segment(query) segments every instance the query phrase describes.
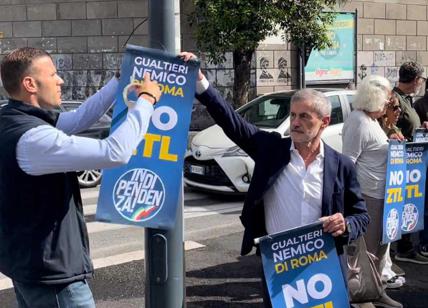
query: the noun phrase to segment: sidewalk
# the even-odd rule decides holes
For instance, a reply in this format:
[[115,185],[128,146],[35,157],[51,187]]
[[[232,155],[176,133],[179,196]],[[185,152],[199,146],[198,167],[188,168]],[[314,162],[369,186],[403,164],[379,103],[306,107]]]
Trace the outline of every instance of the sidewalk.
[[[258,258],[254,255],[247,257],[239,257],[240,244],[242,233],[240,232],[226,236],[199,242],[207,246],[194,250],[186,251],[186,300],[188,308],[207,307],[240,307],[263,308],[259,285],[259,271]],[[120,267],[98,270],[92,284],[92,288],[97,301],[97,308],[139,308],[144,307],[144,265],[142,260],[125,264]]]
[[[259,277],[260,267],[258,257],[254,255],[239,257],[242,232],[225,236],[201,242],[205,247],[186,252],[186,300],[188,308],[210,307],[217,308],[229,307],[234,308],[263,308],[260,290],[260,281]],[[112,270],[107,277],[105,271],[97,272],[93,287],[97,302],[97,307],[101,308],[124,307],[144,307],[143,292],[143,262],[134,262],[126,265],[129,269],[123,271],[122,275],[113,277]],[[399,289],[387,291],[391,297],[402,302],[405,308],[428,308],[428,266],[399,262],[399,266],[406,271],[406,285]],[[114,289],[105,293],[105,288]],[[99,280],[106,282],[99,285]]]
[[[240,257],[239,254],[242,232],[200,242],[207,246],[186,252],[186,300],[188,308],[211,307],[236,307],[263,308],[260,290],[260,283],[259,274],[260,268],[258,257],[251,255],[247,257]],[[135,261],[121,265],[97,270],[95,278],[90,282],[98,308],[139,308],[144,307],[144,261]],[[403,303],[405,308],[428,308],[428,266],[424,266],[405,263],[398,263],[406,272],[406,286],[400,289],[387,291],[391,297]],[[15,307],[12,289],[0,292],[0,307],[4,308]]]

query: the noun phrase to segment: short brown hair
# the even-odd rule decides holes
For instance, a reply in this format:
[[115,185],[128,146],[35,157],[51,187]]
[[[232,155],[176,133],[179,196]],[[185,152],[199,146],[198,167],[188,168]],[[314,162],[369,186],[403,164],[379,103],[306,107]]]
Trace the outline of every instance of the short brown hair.
[[20,84],[24,76],[27,72],[31,65],[33,60],[44,56],[50,57],[50,54],[45,51],[44,50],[30,47],[25,47],[14,50],[10,53],[4,57],[1,63],[0,69],[1,73],[1,78],[3,86],[10,96],[18,93],[20,88]]
[[400,66],[399,73],[399,82],[406,83],[412,82],[415,78],[420,77],[426,78],[424,76],[424,68],[418,63],[414,61],[407,61],[409,62],[405,62]]

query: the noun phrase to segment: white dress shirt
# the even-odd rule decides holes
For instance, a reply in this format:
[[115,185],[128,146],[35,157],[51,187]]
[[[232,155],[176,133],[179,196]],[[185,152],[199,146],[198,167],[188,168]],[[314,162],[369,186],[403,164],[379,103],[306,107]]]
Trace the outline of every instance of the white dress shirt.
[[30,129],[22,135],[17,144],[17,162],[21,169],[28,174],[36,175],[92,169],[100,169],[118,166],[127,162],[147,131],[149,125],[150,117],[153,112],[153,105],[140,97],[134,107],[129,109],[126,118],[109,137],[102,140],[72,135],[87,129],[103,115],[113,103],[118,87],[118,80],[114,77],[109,83],[88,99],[75,111],[60,113],[56,126],[43,125]]
[[[324,156],[324,146],[322,140],[320,143],[320,152],[312,163],[306,168],[304,161],[292,143],[290,150],[290,162],[284,169],[270,189],[265,193],[264,198],[265,223],[268,234],[276,233],[285,230],[315,222],[321,217],[323,182]],[[209,86],[208,80],[205,77],[196,83],[196,92],[199,94],[203,93]]]
[[209,85],[209,81],[207,80],[205,76],[204,76],[202,80],[197,80],[196,85],[196,92],[197,94],[201,94],[208,89]]
[[275,182],[264,195],[264,204],[266,231],[270,234],[280,232],[289,229],[316,222],[321,216],[324,164],[324,146],[322,140],[320,143],[320,153],[316,156],[315,160],[306,167],[303,159],[292,143],[290,150],[290,161],[280,174]]

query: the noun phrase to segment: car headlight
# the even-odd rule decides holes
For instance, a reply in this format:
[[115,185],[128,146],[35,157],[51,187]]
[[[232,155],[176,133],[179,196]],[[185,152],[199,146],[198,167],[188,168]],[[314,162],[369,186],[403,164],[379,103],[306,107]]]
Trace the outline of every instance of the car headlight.
[[245,157],[249,155],[238,146],[234,146],[229,148],[228,148],[224,154],[223,153],[222,157],[230,157],[243,156]]

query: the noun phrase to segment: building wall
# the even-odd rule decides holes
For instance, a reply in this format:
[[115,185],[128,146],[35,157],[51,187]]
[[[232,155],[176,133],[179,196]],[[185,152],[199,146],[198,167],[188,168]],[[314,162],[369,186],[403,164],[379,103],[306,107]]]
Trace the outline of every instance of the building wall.
[[[109,79],[120,66],[122,54],[122,46],[136,25],[148,16],[148,0],[124,0],[110,1],[48,0],[44,1],[36,0],[0,0],[0,57],[14,49],[25,46],[40,47],[51,53],[60,75],[64,79],[63,96],[64,100],[74,99],[81,100],[92,94]],[[146,46],[148,45],[148,23],[146,22],[136,30],[129,43]],[[0,95],[5,95],[4,90],[0,90]]]
[[376,74],[384,76],[394,83],[398,80],[398,70],[400,65],[407,60],[414,60],[420,62],[427,70],[428,62],[427,42],[428,30],[427,12],[428,6],[428,1],[424,0],[372,0],[356,1],[352,0],[343,8],[346,10],[358,10],[358,30],[357,35],[358,48],[357,69],[359,81],[366,76],[372,74]]
[[[399,66],[404,62],[410,60],[418,61],[428,70],[428,50],[427,46],[428,26],[427,16],[428,0],[351,0],[339,9],[343,11],[357,11],[357,82],[369,75],[374,74],[385,76],[394,85],[398,80],[398,74]],[[257,94],[289,88],[295,88],[298,83],[298,68],[297,53],[285,44],[267,42],[261,44],[256,54],[258,59],[262,56],[270,59],[270,71],[275,79],[274,73],[278,74],[279,68],[276,59],[279,52],[284,51],[289,54],[290,64],[288,69],[291,73],[291,81],[286,84],[277,82],[269,86],[259,78],[260,64],[257,60],[257,76],[256,80]]]
[[[27,46],[41,47],[52,53],[59,72],[65,81],[63,99],[83,100],[105,83],[120,66],[124,42],[135,26],[148,16],[148,0],[0,0],[0,57],[18,47]],[[357,68],[359,80],[370,74],[380,74],[395,83],[399,66],[403,61],[413,59],[428,67],[428,51],[427,47],[428,27],[428,0],[351,0],[341,9],[345,11],[358,10],[358,37]],[[262,42],[253,58],[253,66],[251,78],[252,96],[273,91],[296,88],[298,84],[298,68],[297,51],[277,38],[269,38]],[[209,79],[216,85],[228,100],[232,101],[233,69],[232,53],[227,53],[225,62],[217,66],[210,63],[205,55],[197,50],[196,43],[193,37],[193,31],[188,22],[188,15],[193,9],[191,0],[175,0],[176,10],[176,25],[181,37],[177,36],[177,50],[185,50],[196,51],[202,60],[201,65]],[[148,21],[136,30],[129,43],[145,46],[149,46]],[[206,121],[199,107],[195,107],[193,120],[194,128],[201,128]],[[272,76],[272,80],[261,80],[261,63],[267,61],[267,73]],[[285,78],[280,78],[281,68],[285,74]],[[0,96],[5,96],[4,92],[0,86]]]
[[[344,11],[357,11],[358,18],[357,35],[357,68],[358,82],[367,75],[376,74],[384,76],[395,84],[398,79],[398,68],[405,60],[415,60],[419,62],[427,69],[428,63],[428,51],[427,47],[428,25],[427,15],[428,5],[428,0],[351,0],[338,9]],[[296,88],[298,84],[298,65],[297,52],[288,44],[281,42],[280,37],[269,38],[261,43],[255,55],[255,70],[253,78],[256,89],[255,93],[259,94],[286,89]],[[260,79],[261,70],[260,58],[265,58],[269,62],[267,72],[273,77],[269,80]],[[278,61],[281,57],[287,61],[287,79],[277,78],[280,71]],[[233,83],[233,79],[223,80],[225,74],[221,72],[219,76],[210,71],[213,82],[218,82],[222,86]],[[183,27],[184,31],[188,31],[185,36],[189,37],[190,28]],[[220,72],[224,68],[218,68]],[[229,90],[223,90],[226,94]],[[190,43],[189,48],[194,46]]]
[[255,78],[256,94],[259,95],[266,93],[277,91],[294,89],[298,87],[299,81],[298,73],[299,71],[299,62],[297,50],[289,43],[284,43],[280,34],[279,36],[268,38],[260,44],[255,54],[256,65],[255,74]]
[[[427,46],[428,28],[428,0],[351,0],[337,10],[346,11],[357,11],[357,83],[370,74],[376,74],[384,76],[390,80],[393,85],[397,82],[399,66],[406,60],[417,60],[428,70],[428,50]],[[299,81],[299,68],[297,52],[291,45],[283,42],[280,37],[270,37],[260,44],[253,58],[253,67],[251,81],[253,87],[252,96],[269,92],[297,88]],[[216,68],[205,61],[206,57],[201,53],[202,65],[210,81],[214,83],[228,100],[232,101],[233,69],[233,63],[229,54],[226,62]],[[182,6],[182,44],[184,49],[191,50],[197,50],[195,41],[192,37],[192,29],[186,22],[185,16],[192,10],[192,6],[186,0],[181,0]],[[195,118],[204,124],[206,117],[202,108],[196,105],[194,114],[196,114]],[[267,67],[268,78],[261,78],[262,70],[262,61]],[[279,78],[281,70],[285,71],[286,78]],[[285,68],[280,68],[278,63],[286,63]],[[347,85],[343,84],[335,86],[345,87]]]

